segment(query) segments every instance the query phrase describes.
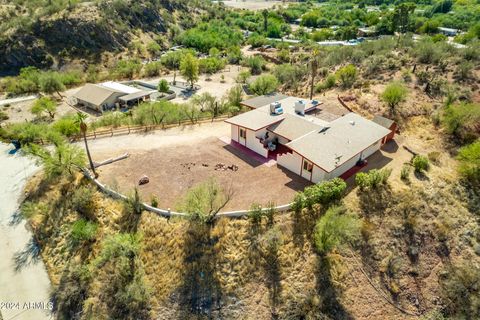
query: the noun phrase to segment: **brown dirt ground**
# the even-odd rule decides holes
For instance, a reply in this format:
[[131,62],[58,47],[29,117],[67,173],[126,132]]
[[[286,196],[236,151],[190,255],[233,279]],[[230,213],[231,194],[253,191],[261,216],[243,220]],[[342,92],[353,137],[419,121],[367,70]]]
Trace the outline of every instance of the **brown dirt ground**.
[[[232,210],[248,209],[252,203],[259,203],[265,206],[270,200],[279,205],[287,203],[291,201],[296,191],[301,190],[310,183],[287,170],[275,166],[268,167],[247,156],[240,151],[224,143],[215,137],[210,137],[191,144],[182,144],[154,149],[150,151],[134,151],[129,158],[100,168],[99,172],[101,181],[125,193],[131,192],[143,175],[148,175],[150,183],[138,187],[143,199],[148,202],[154,194],[159,199],[159,207],[175,209],[180,198],[194,185],[213,177],[226,189],[232,187],[234,194],[232,199],[225,209]],[[215,165],[220,163],[238,166],[238,171],[226,170],[227,171],[215,170]]]

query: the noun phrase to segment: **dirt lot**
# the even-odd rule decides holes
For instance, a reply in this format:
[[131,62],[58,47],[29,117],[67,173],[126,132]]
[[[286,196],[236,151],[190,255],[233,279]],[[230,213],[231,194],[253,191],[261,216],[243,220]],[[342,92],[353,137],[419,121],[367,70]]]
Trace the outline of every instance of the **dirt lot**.
[[[288,203],[296,192],[302,189],[310,183],[288,171],[275,167],[268,167],[246,156],[241,152],[220,141],[219,137],[228,136],[230,128],[226,123],[212,123],[194,127],[176,128],[144,136],[135,135],[102,139],[90,143],[94,160],[99,161],[128,152],[130,158],[99,168],[100,181],[125,193],[131,192],[143,175],[147,175],[150,179],[150,183],[139,187],[143,199],[148,202],[154,194],[158,198],[160,207],[175,209],[179,199],[190,187],[211,177],[215,177],[224,188],[232,187],[234,192],[233,198],[225,209],[232,210],[249,208],[253,202],[265,204],[272,200],[278,205]],[[214,170],[217,164],[233,165],[238,166],[238,170]]]

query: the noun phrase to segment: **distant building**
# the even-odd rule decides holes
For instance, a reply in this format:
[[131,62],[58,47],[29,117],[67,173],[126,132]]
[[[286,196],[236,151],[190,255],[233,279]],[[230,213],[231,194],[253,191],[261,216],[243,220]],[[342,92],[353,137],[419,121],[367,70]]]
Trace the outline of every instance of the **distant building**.
[[130,86],[116,82],[109,81],[99,84],[87,84],[76,93],[73,96],[74,103],[77,105],[83,106],[99,112],[110,110],[121,107],[129,107],[144,101],[149,100],[151,92],[149,92]]
[[459,34],[459,30],[457,29],[441,27],[438,27],[439,32],[447,36],[455,36]]
[[366,119],[355,113],[351,112],[328,121],[316,117],[310,114],[322,104],[317,101],[286,96],[279,94],[261,96],[245,101],[241,104],[254,109],[226,120],[231,126],[231,140],[257,153],[266,158],[273,158],[277,160],[277,164],[314,183],[341,176],[356,169],[368,157],[377,151],[392,133],[391,129]]
[[362,28],[358,28],[358,36],[363,37],[371,37],[376,35],[376,31],[375,27],[360,27]]

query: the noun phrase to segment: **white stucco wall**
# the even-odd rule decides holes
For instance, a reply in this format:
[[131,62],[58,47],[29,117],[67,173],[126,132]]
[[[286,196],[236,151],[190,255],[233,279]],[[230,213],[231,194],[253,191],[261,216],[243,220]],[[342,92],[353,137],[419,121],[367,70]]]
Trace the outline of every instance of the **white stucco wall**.
[[315,165],[314,165],[312,173],[312,182],[317,183],[323,181],[325,178],[326,172],[322,169]]
[[369,156],[376,152],[380,148],[381,144],[381,140],[379,140],[379,141],[369,147],[362,152],[357,154],[346,162],[329,173],[325,176],[325,179],[331,179],[339,176],[351,168],[354,167],[359,160],[361,155],[362,160],[366,159]]
[[257,137],[257,134],[259,138],[260,137],[264,136],[266,130],[262,129],[256,132],[248,129],[246,134],[247,138],[247,145],[246,146],[257,153],[266,158],[268,157],[268,151],[259,140]]
[[277,158],[277,164],[297,174],[298,175],[300,175],[301,171],[302,161],[302,157],[298,154],[294,152],[292,153],[288,153],[280,155]]
[[238,142],[238,126],[232,124],[231,127],[231,140]]

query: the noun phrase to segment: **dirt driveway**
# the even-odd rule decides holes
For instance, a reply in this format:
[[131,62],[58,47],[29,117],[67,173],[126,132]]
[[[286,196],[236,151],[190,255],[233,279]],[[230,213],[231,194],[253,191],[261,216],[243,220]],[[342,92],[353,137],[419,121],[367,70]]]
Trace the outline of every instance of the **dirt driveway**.
[[[229,127],[224,124],[211,124],[191,129],[187,132],[178,132],[176,137],[166,131],[159,133],[156,139],[169,139],[168,143],[157,145],[151,144],[151,148],[119,148],[119,146],[127,146],[128,143],[117,141],[122,138],[132,142],[135,136],[116,137],[114,141],[108,138],[91,143],[91,147],[95,160],[99,160],[114,156],[126,151],[130,153],[130,158],[99,168],[100,181],[125,193],[131,192],[138,183],[139,179],[145,174],[149,177],[150,183],[139,187],[143,200],[149,202],[153,194],[159,199],[159,207],[175,209],[180,198],[194,185],[213,177],[224,187],[231,187],[235,194],[225,209],[230,210],[245,209],[255,202],[263,204],[273,201],[278,205],[290,202],[297,191],[302,189],[310,183],[288,171],[274,165],[269,167],[249,157],[239,150],[226,144],[217,137],[221,133],[229,134]],[[238,166],[238,170],[215,170],[218,164]],[[207,130],[209,125],[215,134],[209,137],[201,136]],[[109,142],[110,148],[105,144]],[[141,136],[137,144],[142,140]],[[155,137],[149,137],[150,141]]]

